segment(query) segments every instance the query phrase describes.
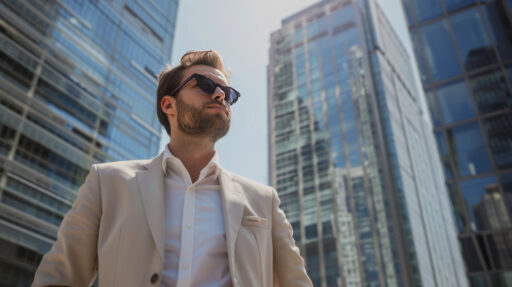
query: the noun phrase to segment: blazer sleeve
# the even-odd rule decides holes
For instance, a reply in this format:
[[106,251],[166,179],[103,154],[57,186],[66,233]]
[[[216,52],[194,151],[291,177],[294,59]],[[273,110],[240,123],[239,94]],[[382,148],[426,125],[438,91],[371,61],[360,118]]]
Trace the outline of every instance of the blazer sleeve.
[[99,225],[101,214],[101,202],[99,186],[99,177],[96,165],[92,165],[91,169],[84,183],[79,190],[77,198],[72,207],[63,220],[57,234],[57,239],[50,250],[43,258],[36,272],[32,287],[47,286],[90,286],[97,274],[97,245]]
[[275,286],[285,287],[292,286],[313,286],[311,281],[306,272],[303,258],[301,256],[293,238],[293,234],[292,227],[286,218],[284,212],[279,208],[280,200],[275,189],[272,189],[273,197],[272,222],[273,259],[274,283]]

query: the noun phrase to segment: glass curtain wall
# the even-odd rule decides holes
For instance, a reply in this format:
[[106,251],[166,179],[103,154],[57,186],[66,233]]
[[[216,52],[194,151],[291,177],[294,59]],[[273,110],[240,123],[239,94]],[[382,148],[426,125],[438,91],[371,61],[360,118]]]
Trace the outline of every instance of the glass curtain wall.
[[269,74],[269,115],[271,184],[276,187],[282,201],[281,205],[294,229],[294,238],[305,258],[307,270],[315,286],[464,286],[464,273],[457,263],[461,258],[455,232],[455,222],[448,206],[439,203],[448,201],[448,194],[441,173],[436,172],[436,162],[430,160],[427,154],[438,151],[429,149],[428,141],[435,142],[420,114],[412,82],[408,57],[386,18],[374,1],[322,1],[283,20],[281,29],[271,34]]
[[509,184],[512,173],[512,1],[442,0],[403,0],[411,37],[415,48],[415,56],[420,68],[423,88],[428,98],[428,104],[439,149],[457,223],[459,238],[463,248],[466,271],[472,286],[512,286],[512,191]]
[[156,75],[170,59],[178,0],[78,1],[71,0],[55,1],[34,1],[0,0],[0,286],[28,286],[43,254],[48,251],[55,239],[58,226],[76,197],[76,192],[87,176],[91,164],[100,162],[153,157],[158,152],[161,128],[155,113]]

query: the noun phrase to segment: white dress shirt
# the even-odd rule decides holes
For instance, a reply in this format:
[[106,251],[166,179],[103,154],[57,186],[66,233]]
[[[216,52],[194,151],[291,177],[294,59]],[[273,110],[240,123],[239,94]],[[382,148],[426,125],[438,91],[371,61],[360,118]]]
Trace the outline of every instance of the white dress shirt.
[[165,230],[164,263],[161,286],[170,287],[223,287],[232,286],[227,253],[225,228],[221,192],[218,177],[220,170],[218,162],[218,156],[216,152],[208,164],[202,169],[196,182],[192,183],[189,173],[180,160],[171,153],[166,146],[162,163],[165,177]]

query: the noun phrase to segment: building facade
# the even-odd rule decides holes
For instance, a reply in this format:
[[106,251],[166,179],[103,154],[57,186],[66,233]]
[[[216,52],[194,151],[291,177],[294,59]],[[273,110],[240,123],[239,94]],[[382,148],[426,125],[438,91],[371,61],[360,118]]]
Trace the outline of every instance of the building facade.
[[402,0],[406,15],[424,90],[428,100],[428,104],[448,186],[458,229],[458,235],[463,251],[467,273],[472,286],[512,286],[512,88],[512,1],[500,0],[492,1],[456,0]]
[[47,252],[55,240],[58,226],[76,197],[76,192],[84,180],[92,163],[151,157],[158,152],[161,130],[155,111],[157,74],[170,60],[178,2],[177,0],[78,1],[74,0],[43,1],[0,0],[0,286],[29,286],[43,254]]
[[294,238],[305,259],[308,272],[315,286],[467,286],[456,228],[431,127],[421,112],[412,76],[409,57],[382,11],[374,1],[324,0],[283,20],[281,28],[271,34],[270,61],[268,68],[270,172],[271,184],[276,187],[281,199],[281,205],[294,229]]

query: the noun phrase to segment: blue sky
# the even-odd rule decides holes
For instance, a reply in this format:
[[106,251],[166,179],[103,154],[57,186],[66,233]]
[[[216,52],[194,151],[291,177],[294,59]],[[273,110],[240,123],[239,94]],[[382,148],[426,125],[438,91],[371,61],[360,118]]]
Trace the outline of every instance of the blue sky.
[[[226,66],[231,73],[231,85],[242,93],[241,99],[233,106],[231,129],[228,134],[216,144],[222,166],[230,171],[263,183],[268,183],[268,134],[267,111],[267,77],[268,51],[270,44],[270,34],[281,27],[281,20],[286,17],[317,2],[310,0],[281,0],[277,1],[263,0],[254,1],[236,0],[221,0],[217,1],[199,0],[180,0],[176,30],[170,65],[175,66],[186,51],[215,49],[222,55]],[[420,93],[418,75],[400,0],[377,0],[388,17],[410,55],[414,67],[418,93]],[[160,151],[169,140],[164,131]]]

